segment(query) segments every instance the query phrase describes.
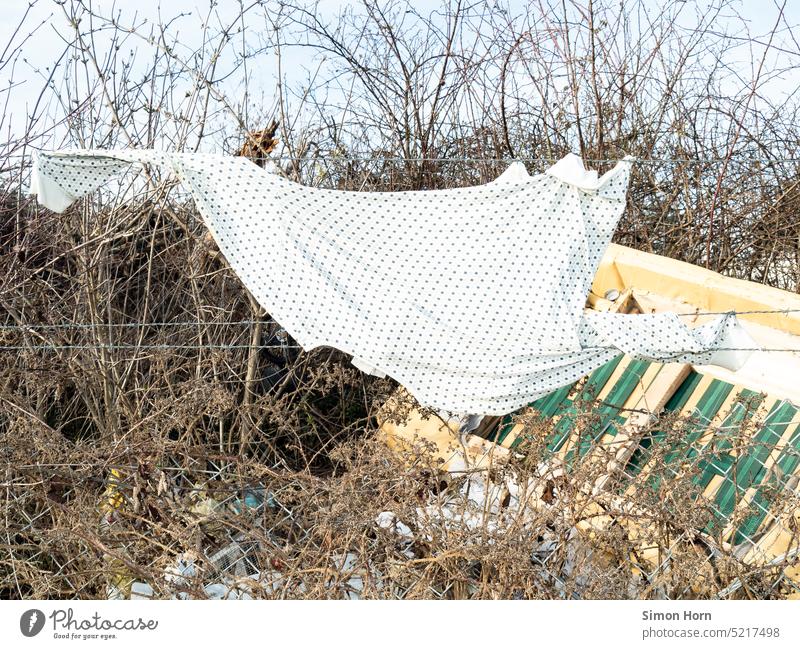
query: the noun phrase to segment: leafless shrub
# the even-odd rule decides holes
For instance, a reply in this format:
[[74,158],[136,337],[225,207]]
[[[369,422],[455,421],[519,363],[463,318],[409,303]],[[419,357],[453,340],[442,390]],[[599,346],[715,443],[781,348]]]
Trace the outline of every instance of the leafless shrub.
[[[0,122],[7,136],[0,151],[0,315],[0,451],[3,455],[0,591],[4,597],[98,597],[128,592],[132,581],[148,583],[156,596],[207,597],[206,584],[259,597],[638,597],[783,596],[782,567],[745,562],[721,537],[699,533],[714,516],[692,481],[706,455],[699,453],[679,471],[658,459],[691,423],[664,421],[667,440],[652,451],[664,474],[657,487],[640,476],[614,476],[601,499],[584,490],[607,474],[602,447],[558,478],[542,472],[550,423],[523,417],[526,456],[498,473],[543,494],[541,504],[489,524],[464,477],[442,482],[433,463],[398,458],[373,440],[376,410],[394,392],[394,382],[363,377],[335,350],[304,352],[254,303],[210,240],[189,198],[154,170],[135,172],[57,217],[25,197],[31,150],[40,147],[142,147],[251,153],[260,163],[268,153],[284,175],[306,184],[370,191],[456,187],[492,180],[513,157],[525,160],[533,173],[571,149],[602,169],[625,153],[639,157],[617,241],[784,288],[798,287],[797,99],[777,95],[775,79],[798,64],[795,30],[779,6],[768,34],[751,34],[733,2],[671,3],[654,13],[646,3],[530,3],[517,13],[500,5],[446,3],[427,16],[405,2],[370,2],[331,17],[314,5],[254,1],[227,15],[211,6],[189,42],[182,40],[188,16],[147,22],[75,0],[52,4],[53,21],[33,17],[42,0],[26,13],[0,59],[0,73],[11,81],[3,99],[10,108],[15,84],[40,79],[42,89],[24,117],[7,108]],[[53,24],[64,47],[48,68],[30,69],[25,54]],[[752,48],[752,77],[743,81],[727,56]],[[309,52],[307,77],[285,74],[298,49]],[[268,60],[281,73],[274,88],[265,86],[257,71]],[[375,522],[387,511],[410,529],[410,537]],[[793,512],[796,497],[777,490],[774,511]],[[413,403],[382,416],[402,420]],[[752,444],[749,431],[742,429],[737,444]]]

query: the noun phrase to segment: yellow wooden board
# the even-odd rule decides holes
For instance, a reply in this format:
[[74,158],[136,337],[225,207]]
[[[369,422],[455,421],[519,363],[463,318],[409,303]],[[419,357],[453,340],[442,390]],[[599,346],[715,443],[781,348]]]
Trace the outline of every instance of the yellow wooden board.
[[789,310],[789,313],[744,314],[742,318],[780,331],[800,335],[800,295],[754,282],[731,278],[691,264],[617,245],[611,244],[603,257],[593,282],[592,293],[603,297],[610,288],[622,292],[631,288],[650,291],[668,298],[684,301],[703,311],[718,311]]
[[[390,448],[403,455],[407,462],[427,461],[438,467],[444,472],[449,472],[467,467],[472,470],[489,468],[492,464],[508,457],[509,451],[479,436],[469,434],[461,437],[457,420],[445,420],[434,415],[426,418],[414,407],[402,423],[390,420],[381,413],[378,417],[380,425],[379,435]],[[388,412],[399,402],[406,400],[406,392],[400,387],[393,399],[389,400],[384,408],[384,412]]]

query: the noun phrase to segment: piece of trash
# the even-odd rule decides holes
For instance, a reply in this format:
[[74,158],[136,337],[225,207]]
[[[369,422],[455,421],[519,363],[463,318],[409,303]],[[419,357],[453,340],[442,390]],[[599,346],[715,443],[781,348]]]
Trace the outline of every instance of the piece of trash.
[[257,547],[257,544],[253,542],[245,542],[241,543],[234,541],[206,558],[211,565],[215,574],[230,574],[237,577],[241,577],[245,576],[256,567],[252,558],[248,558]]
[[255,488],[247,488],[243,490],[241,498],[237,498],[230,503],[230,508],[237,514],[241,514],[245,509],[258,510],[265,505],[269,508],[273,510],[277,508],[277,503],[273,494],[269,492],[263,487],[257,487]]
[[247,588],[235,585],[229,585],[222,583],[214,583],[204,586],[204,590],[209,599],[244,600],[248,600],[253,599],[251,594]]
[[206,497],[193,504],[190,508],[191,512],[203,518],[208,518],[212,516],[219,507],[219,502],[212,498]]
[[197,576],[197,571],[195,559],[190,553],[181,553],[176,557],[175,564],[165,569],[164,576],[166,581],[171,584],[178,587],[186,587],[188,584],[188,580]]
[[393,532],[404,539],[413,540],[413,534],[411,528],[397,518],[397,517],[392,511],[385,511],[378,514],[375,520],[377,525],[382,528]]
[[130,600],[148,600],[154,598],[154,590],[150,585],[144,582],[134,582],[131,586]]

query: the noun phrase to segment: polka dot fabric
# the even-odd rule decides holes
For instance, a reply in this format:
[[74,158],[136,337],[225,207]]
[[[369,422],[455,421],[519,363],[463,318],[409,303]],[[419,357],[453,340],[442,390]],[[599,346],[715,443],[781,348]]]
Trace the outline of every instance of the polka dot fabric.
[[459,189],[372,193],[329,190],[303,186],[266,171],[243,157],[127,150],[39,153],[31,188],[43,204],[57,211],[98,188],[133,163],[147,163],[175,173],[191,193],[200,212],[226,259],[259,303],[307,350],[324,344],[353,355],[355,365],[373,373],[390,375],[410,390],[421,403],[450,413],[502,415],[589,373],[620,352],[656,359],[713,359],[715,347],[724,346],[737,322],[727,316],[691,332],[675,318],[584,313],[586,293],[623,210],[631,163],[627,158],[601,177],[585,170],[577,157],[570,155],[541,175],[529,176],[518,162],[493,183]]

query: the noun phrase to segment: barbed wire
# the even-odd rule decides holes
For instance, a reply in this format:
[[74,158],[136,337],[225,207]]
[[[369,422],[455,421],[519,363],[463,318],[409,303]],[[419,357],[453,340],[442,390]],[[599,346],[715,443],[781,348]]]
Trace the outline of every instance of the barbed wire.
[[760,309],[748,310],[708,311],[699,310],[694,312],[680,313],[676,313],[676,315],[681,316],[718,315],[730,315],[728,314],[739,315],[770,314],[783,314],[788,316],[791,313],[800,313],[800,308],[789,308],[785,309]]
[[[533,163],[556,163],[562,158],[554,157],[523,157],[509,158],[487,157],[407,157],[385,156],[326,156],[302,157],[287,155],[266,157],[257,157],[252,159],[265,162],[335,162],[339,163],[358,162],[425,162],[484,163],[500,163],[509,164],[514,162]],[[778,164],[800,163],[800,157],[774,158],[734,157],[728,158],[634,158],[629,162],[640,165],[657,164]],[[583,162],[597,164],[608,164],[620,162],[623,158],[582,158]],[[5,159],[30,160],[31,154],[6,154]],[[8,166],[1,169],[4,171],[12,169]],[[79,150],[65,149],[64,152]],[[231,154],[218,154],[233,157]],[[51,152],[43,149],[43,153]],[[108,154],[114,151],[110,148]]]
[[79,329],[118,328],[132,328],[200,326],[222,326],[270,324],[275,320],[251,320],[200,321],[161,321],[140,323],[136,322],[110,323],[59,323],[55,324],[37,323],[30,323],[7,325],[0,325],[0,331],[10,331],[30,329]]
[[204,349],[225,350],[254,349],[303,349],[298,345],[263,345],[241,344],[217,344],[213,343],[201,344],[182,343],[178,344],[144,344],[88,343],[86,344],[66,344],[44,345],[37,344],[29,345],[0,345],[0,351],[65,351],[69,350],[82,351],[105,349],[111,351],[136,350],[200,350]]
[[[0,345],[0,351],[55,351],[78,350],[83,351],[105,349],[111,351],[134,350],[198,350],[207,349],[230,350],[269,349],[304,349],[299,345],[282,344],[278,345],[243,344],[189,343],[163,344],[149,343],[145,344],[123,343],[97,343],[67,344],[59,344],[49,345],[41,344],[19,345]],[[736,351],[790,353],[800,353],[800,348],[740,347],[714,347],[714,348],[697,352],[689,350],[666,354],[663,358],[677,359],[684,355],[691,354],[712,353],[720,351]],[[594,345],[585,347],[580,351],[591,351],[618,350],[621,354],[626,352],[615,346],[609,345],[598,346]],[[336,347],[324,346],[333,349]]]
[[[278,156],[267,158],[257,158],[261,161],[308,162],[399,162],[464,162],[487,163],[502,163],[509,164],[514,162],[533,163],[557,163],[561,158],[524,157],[512,158],[460,157],[433,157],[429,158],[417,157],[406,158],[402,157],[331,157],[301,158],[289,156]],[[634,158],[629,162],[636,164],[755,164],[800,163],[800,158],[781,158],[777,159],[761,158],[735,158],[727,159],[723,158],[707,159],[673,158]],[[597,164],[610,164],[622,161],[621,158],[582,158],[583,162]]]
[[[0,351],[65,351],[69,350],[82,351],[105,349],[111,351],[134,350],[197,350],[206,349],[229,350],[252,349],[303,349],[301,345],[288,344],[214,343],[114,343],[91,342],[85,343],[0,345]],[[220,326],[245,326],[274,323],[270,320],[240,320],[236,321],[202,322],[198,321],[135,323],[83,323],[0,325],[0,331],[37,333],[37,330],[91,330],[112,328],[117,329],[124,328]],[[800,353],[800,347],[715,347],[712,351],[740,351],[786,353]],[[796,312],[800,309],[790,310],[767,310],[716,312],[683,313],[675,314],[681,316],[743,314],[754,313],[777,313]],[[584,350],[611,350],[620,348],[612,345],[594,345],[585,347]],[[674,357],[693,352],[676,352]]]
[[[0,331],[53,330],[89,330],[113,328],[131,329],[144,328],[175,327],[248,326],[277,323],[271,319],[258,320],[254,319],[244,319],[240,320],[202,321],[197,320],[109,323],[105,322],[91,323],[40,323],[0,324]],[[692,317],[714,315],[733,315],[782,314],[787,316],[793,313],[800,313],[800,308],[789,308],[785,309],[764,309],[742,310],[678,312],[674,314],[680,317]],[[646,314],[619,314],[623,315],[648,315]],[[658,313],[672,313],[667,310]]]

